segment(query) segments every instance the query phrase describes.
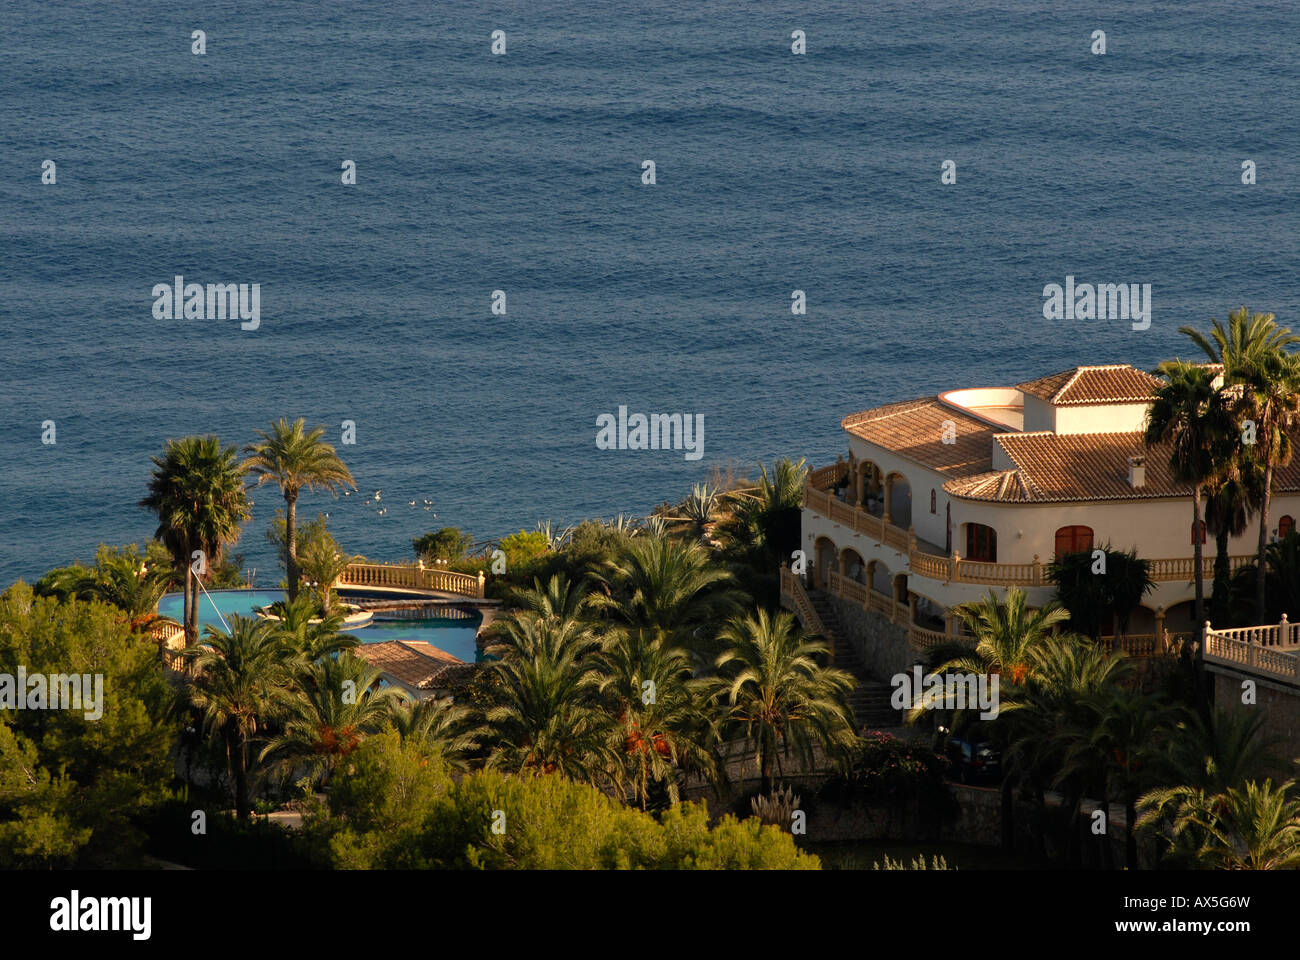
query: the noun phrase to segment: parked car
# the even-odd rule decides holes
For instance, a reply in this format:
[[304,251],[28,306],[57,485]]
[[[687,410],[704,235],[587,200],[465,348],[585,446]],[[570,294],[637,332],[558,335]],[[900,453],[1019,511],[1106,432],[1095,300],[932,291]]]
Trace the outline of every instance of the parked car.
[[1000,754],[986,743],[957,737],[949,737],[946,747],[946,755],[951,763],[951,774],[963,783],[987,785],[1000,782],[1002,773]]

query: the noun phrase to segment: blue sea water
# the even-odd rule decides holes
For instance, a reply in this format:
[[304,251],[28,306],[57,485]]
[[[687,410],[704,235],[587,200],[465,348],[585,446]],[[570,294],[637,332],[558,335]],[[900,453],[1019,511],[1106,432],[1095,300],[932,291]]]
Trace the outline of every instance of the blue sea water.
[[[326,511],[345,548],[379,559],[409,557],[411,536],[450,523],[485,538],[535,523],[640,511],[682,494],[715,463],[797,455],[822,463],[845,447],[838,421],[853,410],[958,386],[1008,384],[1080,363],[1126,361],[1147,367],[1189,347],[1175,331],[1246,303],[1296,325],[1300,167],[1295,2],[1028,4],[1017,0],[688,3],[392,2],[374,4],[7,2],[0,12],[0,584],[153,532],[151,516],[135,506],[164,439],[204,431],[241,445],[281,414],[331,426],[355,420],[357,445],[340,448],[364,493],[340,500],[307,494],[301,512]],[[1044,321],[1041,289],[1071,273],[1082,281],[1152,283],[1152,328],[1135,332],[1123,321]],[[597,451],[595,418],[624,404],[632,411],[703,413],[705,458],[688,463],[679,452]],[[245,333],[235,321],[154,320],[151,288],[180,274],[193,281],[261,283],[262,328]],[[250,564],[279,577],[263,534],[279,495],[263,488],[240,546]],[[790,55],[791,30],[807,31],[807,56]],[[791,316],[793,289],[807,291],[808,315]],[[342,160],[357,161],[357,186],[340,184]],[[492,290],[507,291],[508,315],[490,313]],[[1107,55],[1089,54],[1093,30],[1107,31]],[[658,184],[640,184],[642,160],[656,160]],[[491,56],[489,35],[506,31],[507,56]],[[207,55],[190,53],[192,30],[207,31]],[[1242,160],[1257,162],[1258,184],[1240,183]],[[57,185],[40,184],[44,159],[57,161]],[[940,164],[955,160],[958,183],[940,185]],[[56,421],[57,444],[41,445],[42,421]],[[361,501],[381,488],[386,516]]]

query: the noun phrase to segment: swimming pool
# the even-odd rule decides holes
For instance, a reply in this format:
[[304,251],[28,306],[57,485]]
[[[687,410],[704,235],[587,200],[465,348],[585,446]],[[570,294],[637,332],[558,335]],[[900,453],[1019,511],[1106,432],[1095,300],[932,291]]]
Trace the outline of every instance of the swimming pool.
[[[458,611],[456,617],[424,617],[408,619],[376,619],[364,627],[348,631],[364,644],[398,640],[427,642],[468,663],[483,659],[475,640],[482,617],[475,611]],[[200,594],[199,629],[211,624],[221,629],[221,620],[217,613],[253,616],[256,609],[285,598],[283,592],[262,590],[218,590]],[[165,595],[159,605],[159,614],[181,621],[183,614],[183,595],[178,592]],[[409,615],[408,611],[396,611],[393,616]]]

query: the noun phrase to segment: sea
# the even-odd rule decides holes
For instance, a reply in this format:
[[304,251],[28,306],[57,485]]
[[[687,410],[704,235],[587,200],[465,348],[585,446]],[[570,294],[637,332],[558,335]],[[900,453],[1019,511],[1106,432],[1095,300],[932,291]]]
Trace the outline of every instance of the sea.
[[[1297,235],[1300,218],[1300,6],[1295,2],[870,2],[863,0],[640,2],[401,0],[367,3],[3,1],[0,24],[0,586],[154,533],[155,519],[137,505],[166,439],[207,432],[240,447],[281,416],[323,425],[357,479],[356,495],[304,494],[299,516],[322,514],[346,550],[377,560],[409,560],[413,536],[451,524],[483,540],[537,525],[644,513],[732,463],[741,474],[785,456],[823,465],[847,448],[840,420],[853,411],[958,387],[1006,385],[1087,363],[1128,362],[1144,368],[1197,351],[1178,331],[1244,304],[1300,326]],[[1151,325],[1138,331],[1127,319],[1044,319],[1044,287],[1075,282],[1151,284]],[[155,317],[155,285],[184,282],[260,284],[260,326],[245,331],[237,319]],[[703,416],[704,452],[597,448],[597,419],[632,412]],[[263,486],[236,550],[264,585],[280,577],[265,531],[281,496]]]

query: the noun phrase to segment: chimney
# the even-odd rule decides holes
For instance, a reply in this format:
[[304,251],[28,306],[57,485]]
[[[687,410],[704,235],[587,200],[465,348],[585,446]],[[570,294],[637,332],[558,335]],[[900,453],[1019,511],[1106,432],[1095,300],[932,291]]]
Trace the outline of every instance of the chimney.
[[1137,455],[1128,457],[1128,462],[1129,472],[1128,477],[1131,488],[1140,489],[1145,485],[1145,456]]

